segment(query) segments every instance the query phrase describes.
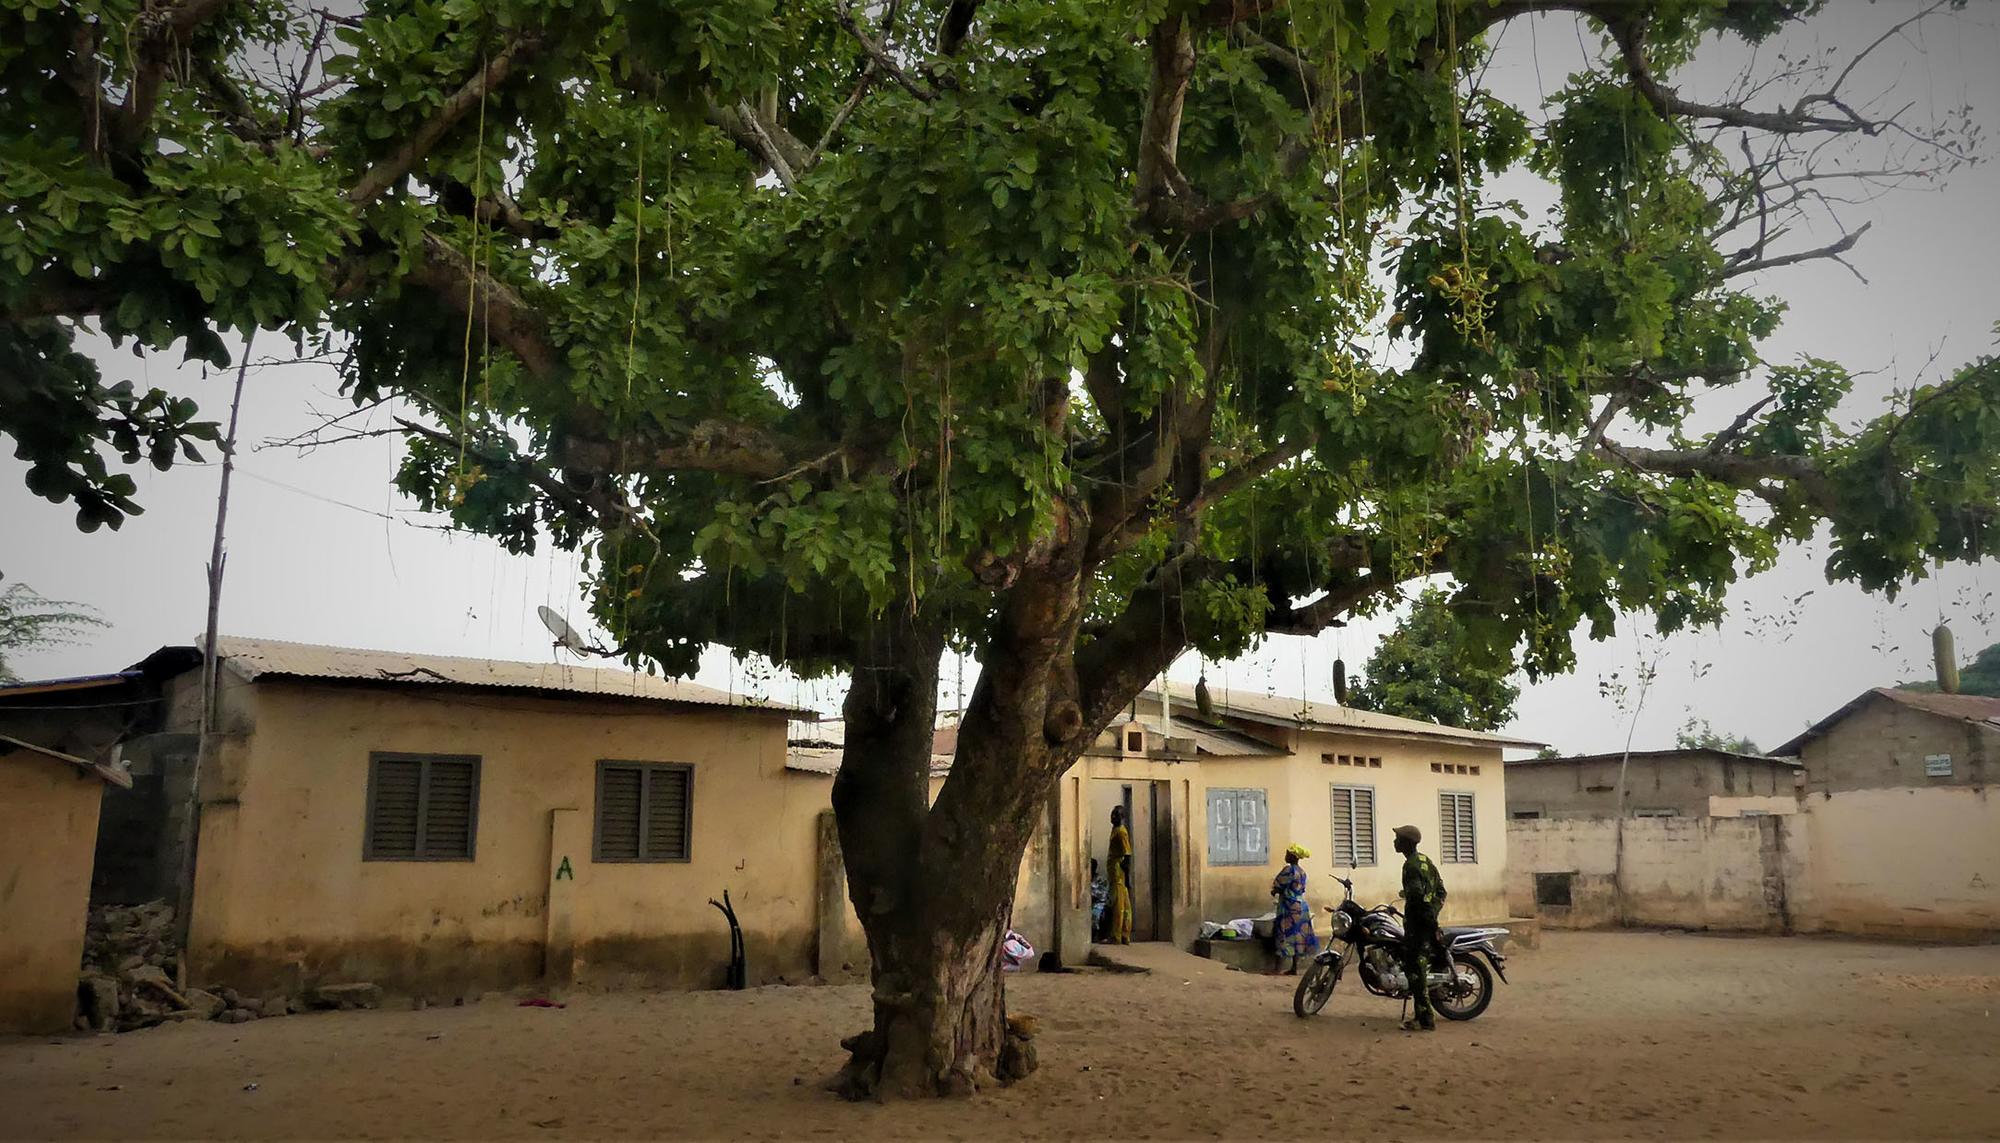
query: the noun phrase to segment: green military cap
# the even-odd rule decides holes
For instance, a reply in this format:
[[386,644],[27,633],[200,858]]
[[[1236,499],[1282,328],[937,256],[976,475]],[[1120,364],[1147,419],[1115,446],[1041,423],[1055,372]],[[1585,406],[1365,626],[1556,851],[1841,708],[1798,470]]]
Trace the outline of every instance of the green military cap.
[[1414,845],[1421,842],[1421,831],[1413,825],[1404,825],[1396,827],[1393,831],[1394,836],[1399,839],[1405,839]]

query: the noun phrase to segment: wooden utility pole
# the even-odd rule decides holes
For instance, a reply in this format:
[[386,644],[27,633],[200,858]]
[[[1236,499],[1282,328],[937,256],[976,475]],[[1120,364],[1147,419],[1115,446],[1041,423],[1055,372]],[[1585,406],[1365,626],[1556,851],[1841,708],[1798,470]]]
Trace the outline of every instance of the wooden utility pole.
[[225,560],[225,531],[241,403],[255,330],[245,340],[234,385],[222,454],[220,480],[210,559],[207,566],[207,599],[197,747],[191,771],[185,817],[184,857],[177,897],[176,923],[182,954],[180,960],[181,983],[185,985],[195,877],[201,827],[201,790],[203,770],[213,751],[219,676],[216,646],[218,638],[219,610]]

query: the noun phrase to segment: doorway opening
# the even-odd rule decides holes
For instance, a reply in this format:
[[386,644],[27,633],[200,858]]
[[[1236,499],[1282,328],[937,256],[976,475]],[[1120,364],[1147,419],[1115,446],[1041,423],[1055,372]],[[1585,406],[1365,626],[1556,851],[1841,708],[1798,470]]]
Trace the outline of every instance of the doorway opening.
[[[1116,806],[1123,806],[1133,846],[1129,888],[1132,901],[1132,941],[1171,941],[1173,911],[1171,783],[1160,780],[1091,779],[1089,786],[1088,852],[1105,878],[1111,875],[1108,859],[1111,809]],[[1108,917],[1104,926],[1093,928],[1093,941],[1099,939],[1109,927]]]

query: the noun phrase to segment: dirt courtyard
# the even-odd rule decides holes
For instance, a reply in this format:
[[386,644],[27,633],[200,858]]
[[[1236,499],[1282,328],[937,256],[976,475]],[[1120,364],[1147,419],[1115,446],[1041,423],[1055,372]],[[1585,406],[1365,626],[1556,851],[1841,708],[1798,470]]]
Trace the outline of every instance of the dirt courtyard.
[[1319,1017],[1301,1021],[1289,1011],[1290,981],[1243,975],[1157,945],[1138,953],[1152,973],[1025,976],[1010,983],[1010,1007],[1039,1017],[1041,1070],[1024,1085],[965,1101],[886,1106],[840,1104],[816,1086],[838,1061],[837,1038],[863,1026],[862,988],[772,988],[739,993],[628,993],[572,996],[566,1010],[522,1008],[501,999],[460,1008],[296,1016],[241,1025],[183,1024],[118,1036],[0,1039],[0,1136],[8,1138],[1094,1138],[1300,1138],[1382,1132],[1388,1137],[1905,1138],[2000,1135],[2000,947],[1934,949],[1802,939],[1734,939],[1650,933],[1556,934],[1510,961],[1511,980],[1482,1019],[1419,1038],[1395,1030],[1396,1005],[1343,988]]

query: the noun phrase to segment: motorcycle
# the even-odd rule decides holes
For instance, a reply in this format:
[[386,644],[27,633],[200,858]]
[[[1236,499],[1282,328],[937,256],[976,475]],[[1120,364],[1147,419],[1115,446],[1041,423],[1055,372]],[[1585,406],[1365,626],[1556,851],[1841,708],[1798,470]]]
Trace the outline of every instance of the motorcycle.
[[[1318,1014],[1332,995],[1350,960],[1354,963],[1363,987],[1375,995],[1404,1002],[1411,994],[1401,958],[1404,933],[1402,913],[1389,903],[1364,910],[1353,898],[1353,881],[1335,876],[1345,892],[1342,904],[1325,908],[1330,915],[1324,948],[1301,975],[1294,997],[1294,1012],[1301,1018]],[[1429,972],[1427,983],[1435,1011],[1449,1020],[1466,1021],[1481,1015],[1492,1001],[1495,974],[1505,983],[1505,958],[1498,951],[1494,941],[1509,934],[1507,929],[1494,927],[1442,927],[1435,947],[1445,954],[1432,960],[1439,970]],[[1335,943],[1345,941],[1345,951],[1335,948]]]

